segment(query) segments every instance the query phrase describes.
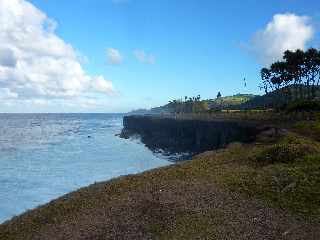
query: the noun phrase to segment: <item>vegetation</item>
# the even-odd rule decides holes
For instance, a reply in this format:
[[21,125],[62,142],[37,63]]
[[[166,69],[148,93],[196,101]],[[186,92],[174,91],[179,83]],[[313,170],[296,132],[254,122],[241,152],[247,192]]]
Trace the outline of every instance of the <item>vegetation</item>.
[[[273,109],[277,110],[300,111],[318,111],[316,105],[320,105],[319,101],[320,95],[320,86],[312,86],[315,98],[298,99],[294,99],[290,100],[287,96],[289,92],[294,93],[296,87],[292,85],[271,91],[266,94],[261,96],[257,95],[249,94],[238,94],[231,96],[220,97],[215,99],[205,100],[200,100],[201,104],[204,104],[203,107],[200,107],[200,111],[196,111],[192,113],[202,113],[207,111],[207,109],[212,112],[217,112],[223,110],[266,110]],[[186,112],[180,110],[185,108],[181,106],[184,104],[182,99],[179,100],[175,100],[164,106],[156,108],[151,109],[150,113],[181,113]],[[307,86],[302,85],[300,88],[303,96],[307,96],[308,91]],[[305,105],[294,110],[293,105],[301,105]],[[187,113],[191,113],[191,111],[187,111]]]
[[304,111],[311,111],[309,112],[316,111],[320,111],[320,101],[308,100],[301,100],[299,101],[295,101],[290,103],[286,106],[286,110],[289,112]]
[[168,102],[170,103],[166,106],[171,110],[172,113],[196,113],[203,112],[209,109],[206,101],[201,101],[201,96],[199,95],[195,97],[191,97],[185,96],[184,100],[180,99],[171,101]]
[[[311,136],[315,139],[319,141],[320,141],[320,121],[318,120],[314,120],[316,121],[301,121],[295,124],[295,129],[297,132],[305,134]],[[320,119],[319,116],[318,119]]]
[[[237,109],[243,104],[255,98],[256,96],[252,94],[238,94],[231,96],[222,97],[221,92],[219,92],[216,99],[206,100],[201,100],[200,95],[196,97],[187,97],[186,95],[184,99],[176,99],[171,101],[167,104],[163,106],[151,109],[149,113],[159,114],[163,113],[165,114],[174,113],[178,114],[183,113],[203,113],[213,111],[219,111],[225,109]],[[220,97],[219,94],[220,93]]]
[[[197,168],[193,169],[192,177],[196,176],[200,178],[205,178],[233,191],[239,191],[250,197],[257,197],[265,200],[277,207],[307,216],[312,216],[320,218],[320,146],[318,141],[297,134],[289,133],[278,138],[273,143],[260,142],[254,146],[253,145],[233,144],[228,149],[220,151],[211,155],[205,154],[199,157],[201,163],[198,163]],[[196,162],[188,164],[196,166]],[[219,168],[215,165],[219,165]]]
[[221,96],[213,100],[207,100],[208,105],[211,110],[215,110],[232,109],[238,109],[238,108],[240,105],[245,103],[256,97],[255,95],[251,94],[235,94],[237,95],[223,97]]
[[[265,109],[286,110],[286,108],[290,105],[295,104],[301,102],[318,101],[320,101],[316,99],[320,97],[320,88],[319,86],[315,87],[315,92],[316,98],[314,99],[296,99],[288,100],[288,96],[287,98],[288,92],[295,92],[295,86],[287,86],[280,89],[269,92],[266,94],[262,96],[257,96],[244,103],[237,106],[237,109],[242,110],[260,109],[261,110]],[[301,86],[302,91],[306,93],[306,86]]]
[[[261,71],[262,87],[267,94],[271,88],[271,91],[278,90],[284,87],[287,91],[283,91],[282,97],[288,102],[299,99],[314,99],[316,96],[316,90],[319,85],[320,81],[320,53],[317,49],[311,48],[305,52],[301,50],[291,51],[286,51],[283,57],[283,61],[278,61],[274,63],[268,68],[263,68]],[[287,87],[292,85],[292,88]]]

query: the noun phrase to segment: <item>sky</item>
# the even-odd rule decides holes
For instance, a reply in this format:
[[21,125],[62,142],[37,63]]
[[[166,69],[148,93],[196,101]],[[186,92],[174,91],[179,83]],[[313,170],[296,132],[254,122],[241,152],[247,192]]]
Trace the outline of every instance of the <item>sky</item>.
[[[310,47],[320,48],[320,2],[316,0],[241,0],[226,0],[222,1],[208,0],[81,0],[74,1],[55,0],[0,0],[0,112],[126,112],[134,109],[155,107],[166,104],[169,100],[199,95],[204,99],[215,98],[219,90],[223,96],[241,93],[263,94],[259,89],[260,78],[259,73],[261,68],[281,58],[282,54],[285,50],[306,49]],[[247,83],[245,88],[244,77]]]

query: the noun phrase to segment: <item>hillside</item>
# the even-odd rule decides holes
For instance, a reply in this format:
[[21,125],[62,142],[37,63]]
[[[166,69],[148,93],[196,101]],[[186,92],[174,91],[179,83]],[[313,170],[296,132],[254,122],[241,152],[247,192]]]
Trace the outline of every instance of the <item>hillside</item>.
[[[306,86],[302,85],[303,86],[295,86],[285,87],[268,93],[264,95],[244,94],[238,94],[231,96],[220,97],[215,99],[211,99],[201,100],[193,102],[193,104],[202,105],[200,112],[204,112],[208,110],[214,111],[219,110],[242,110],[261,109],[280,108],[285,106],[289,103],[293,102],[301,95],[307,95],[307,90]],[[183,110],[184,106],[189,104],[189,101],[185,102],[182,100],[177,100],[164,105],[159,107],[151,108],[150,110],[142,109],[133,111],[128,114],[170,114],[179,112]],[[315,95],[316,99],[320,99],[320,87],[315,87]]]
[[[250,99],[247,101],[236,106],[236,109],[261,109],[272,108],[281,107],[293,101],[296,95],[306,95],[307,89],[305,86],[300,86],[300,87],[297,93],[295,89],[293,86],[289,86],[291,87],[285,87],[271,92],[261,96],[255,96],[254,98]],[[315,87],[315,92],[316,98],[320,98],[320,87]]]
[[[257,96],[258,95],[248,94],[236,94],[236,95],[217,98],[215,99],[201,100],[196,103],[204,105],[207,110],[210,109],[220,109],[218,110],[225,109],[235,108],[238,106],[249,101]],[[128,114],[135,114],[139,115],[144,114],[169,114],[174,113],[178,109],[177,105],[181,105],[188,104],[188,102],[184,102],[181,100],[176,101],[178,102],[171,102],[159,107],[151,108],[150,110],[144,109],[140,109],[129,112]]]
[[249,94],[235,94],[237,95],[223,97],[217,98],[213,100],[207,100],[208,105],[210,109],[229,109],[235,107],[236,107],[249,101],[257,97],[257,95]]

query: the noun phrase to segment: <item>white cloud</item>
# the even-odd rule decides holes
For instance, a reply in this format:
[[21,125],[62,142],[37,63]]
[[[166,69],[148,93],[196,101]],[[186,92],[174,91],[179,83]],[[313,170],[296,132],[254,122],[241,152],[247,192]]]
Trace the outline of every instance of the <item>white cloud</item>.
[[15,56],[13,51],[11,49],[7,48],[2,48],[4,49],[0,49],[0,66],[9,67],[15,67],[17,62],[17,60]]
[[101,76],[91,76],[86,73],[82,67],[78,52],[69,44],[63,41],[55,32],[57,26],[56,22],[47,17],[45,13],[38,9],[26,0],[0,0],[0,90],[0,96],[7,94],[9,99],[16,95],[17,101],[34,100],[34,102],[42,103],[46,102],[38,99],[46,99],[46,101],[57,99],[61,100],[80,97],[97,92],[102,92],[108,94],[113,91],[112,83],[106,80]]
[[6,99],[16,99],[18,96],[18,94],[11,91],[10,89],[6,88],[0,88],[0,98],[1,100]]
[[112,92],[113,88],[112,83],[111,81],[105,81],[105,80],[102,76],[98,76],[100,77],[95,78],[93,84],[94,89],[98,92]]
[[278,14],[274,15],[272,21],[268,23],[265,29],[258,31],[254,36],[252,40],[252,45],[251,49],[263,64],[269,64],[273,62],[282,58],[284,51],[289,50],[306,49],[307,45],[314,35],[314,29],[310,22],[310,18],[307,16],[298,16],[289,12],[284,14]]
[[155,62],[155,58],[152,54],[148,54],[141,50],[135,50],[133,53],[134,55],[140,62],[148,64],[154,64]]
[[113,65],[121,64],[123,60],[123,58],[120,52],[119,51],[119,50],[112,48],[108,48],[107,51],[107,60],[109,64],[115,64]]

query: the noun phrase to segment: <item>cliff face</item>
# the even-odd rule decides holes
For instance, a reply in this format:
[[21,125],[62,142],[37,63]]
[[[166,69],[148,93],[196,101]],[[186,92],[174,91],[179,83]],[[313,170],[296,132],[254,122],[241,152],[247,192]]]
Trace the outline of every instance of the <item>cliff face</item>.
[[133,135],[139,135],[143,143],[152,150],[162,149],[166,152],[171,153],[175,153],[188,152],[192,154],[196,154],[206,151],[220,148],[232,142],[249,142],[254,140],[259,130],[254,124],[244,123],[233,121],[212,121],[190,120],[178,120],[174,119],[148,116],[126,116],[123,121],[124,127],[120,136],[124,138],[127,138]]

